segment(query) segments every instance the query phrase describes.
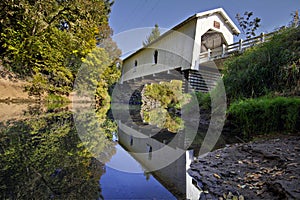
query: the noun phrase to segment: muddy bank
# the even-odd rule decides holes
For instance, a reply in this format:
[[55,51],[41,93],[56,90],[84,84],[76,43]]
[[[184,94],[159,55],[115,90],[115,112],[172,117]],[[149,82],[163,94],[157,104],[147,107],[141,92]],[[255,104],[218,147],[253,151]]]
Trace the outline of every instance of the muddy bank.
[[[8,104],[13,103],[21,104],[24,103],[40,103],[49,101],[48,97],[48,93],[44,92],[40,95],[33,95],[29,93],[26,89],[27,88],[31,85],[27,80],[22,79],[15,74],[1,67],[1,62],[0,64],[0,103]],[[60,102],[64,103],[66,101],[60,101],[60,99],[50,99],[50,101],[56,102]],[[68,96],[64,96],[60,96],[63,97],[67,100],[72,98],[70,94],[69,98]]]
[[21,80],[14,74],[13,73],[6,70],[0,65],[0,102],[4,103],[8,103],[11,102],[16,103],[26,101],[26,102],[30,101],[34,101],[35,99],[29,95],[27,91],[25,91],[25,87],[29,85],[29,83],[23,80]]
[[27,92],[25,92],[26,82],[21,81],[13,80],[8,79],[0,78],[0,98],[1,100],[10,99],[29,99],[29,96]]
[[202,158],[198,158],[191,166],[188,173],[198,182],[198,186],[202,188],[205,192],[201,195],[200,199],[231,199],[240,197],[240,199],[271,199],[300,199],[300,136],[286,136],[278,138],[243,144],[227,145],[227,147],[211,152]]

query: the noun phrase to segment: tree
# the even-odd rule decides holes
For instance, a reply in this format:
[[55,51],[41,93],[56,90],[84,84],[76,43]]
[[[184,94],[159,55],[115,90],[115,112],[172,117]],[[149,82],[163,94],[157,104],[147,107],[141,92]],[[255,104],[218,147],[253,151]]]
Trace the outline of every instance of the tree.
[[160,32],[158,24],[155,24],[155,26],[152,30],[150,34],[143,43],[143,46],[146,46],[155,40],[160,36]]
[[299,12],[297,9],[296,11],[292,13],[292,16],[293,18],[290,24],[291,24],[292,27],[296,27],[299,26],[300,22],[299,21]]
[[118,79],[121,74],[119,69],[117,69],[115,65],[112,65],[113,61],[110,57],[107,51],[103,48],[98,47],[94,49],[93,48],[92,52],[87,55],[85,59],[83,59],[83,63],[82,67],[79,71],[76,78],[76,82],[74,85],[74,89],[79,97],[84,97],[95,98],[97,105],[102,107],[109,106],[110,98],[108,90],[110,86],[114,84]]
[[[108,17],[112,3],[110,0],[70,0],[72,1],[60,0],[55,1],[49,0],[36,0],[32,1],[24,0],[13,1],[7,0],[0,1],[0,31],[1,35],[0,40],[0,58],[3,62],[4,66],[24,78],[32,80],[32,87],[29,89],[32,94],[40,94],[44,92],[68,95],[72,88],[74,79],[78,70],[82,63],[82,59],[98,45],[110,38],[112,31],[108,24]],[[118,56],[117,48],[111,41],[112,47],[108,48],[110,57]]]
[[257,17],[253,19],[251,17],[253,16],[253,12],[247,12],[247,10],[244,14],[244,16],[242,16],[238,13],[236,16],[237,21],[238,20],[240,28],[241,28],[244,35],[246,35],[247,40],[248,39],[252,37],[252,36],[256,36],[256,34],[255,32],[260,26],[261,19]]

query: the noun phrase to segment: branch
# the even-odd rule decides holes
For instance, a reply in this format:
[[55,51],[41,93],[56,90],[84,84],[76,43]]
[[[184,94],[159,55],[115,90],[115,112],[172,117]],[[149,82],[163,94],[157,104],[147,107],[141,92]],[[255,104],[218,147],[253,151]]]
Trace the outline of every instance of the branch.
[[70,8],[66,7],[62,8],[64,9],[59,10],[57,14],[56,14],[51,18],[49,22],[45,22],[48,23],[42,28],[40,32],[42,32],[47,29],[51,24],[52,26],[52,23],[56,21],[57,18],[63,14],[63,12],[68,11],[70,11]]

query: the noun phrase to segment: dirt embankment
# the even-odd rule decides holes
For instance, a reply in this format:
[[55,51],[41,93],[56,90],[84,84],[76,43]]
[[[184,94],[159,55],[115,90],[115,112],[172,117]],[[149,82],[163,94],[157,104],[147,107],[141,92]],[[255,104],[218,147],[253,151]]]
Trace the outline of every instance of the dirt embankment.
[[217,150],[198,160],[192,164],[189,170],[189,174],[198,182],[198,186],[204,191],[199,199],[274,199],[300,199],[300,136],[285,136],[280,138],[242,144],[236,144]]
[[12,73],[6,70],[0,65],[0,101],[4,102],[13,101],[30,100],[33,98],[29,96],[28,92],[25,91],[25,87],[29,84],[28,83],[19,79]]
[[30,98],[27,92],[24,91],[26,84],[27,86],[26,82],[18,81],[12,81],[8,79],[6,79],[0,78],[0,100],[7,100],[12,99],[10,100],[17,99],[30,99]]

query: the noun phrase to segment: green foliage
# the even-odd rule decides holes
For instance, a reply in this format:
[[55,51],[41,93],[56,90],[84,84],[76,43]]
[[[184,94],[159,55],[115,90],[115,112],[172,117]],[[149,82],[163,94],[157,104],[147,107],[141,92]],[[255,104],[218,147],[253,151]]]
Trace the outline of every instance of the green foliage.
[[180,130],[183,129],[184,125],[182,119],[179,117],[175,115],[168,112],[167,110],[160,107],[161,108],[156,108],[152,109],[149,111],[142,111],[143,120],[148,123],[152,125],[156,125],[157,127],[169,129],[167,130],[174,133],[176,133]]
[[29,93],[29,95],[32,95],[41,97],[44,93],[47,87],[48,80],[41,74],[40,73],[36,73],[35,75],[34,73],[31,83],[31,85],[25,88]]
[[159,127],[168,129],[171,132],[177,133],[179,130],[183,128],[183,123],[182,119],[175,114],[177,108],[179,111],[183,106],[188,104],[186,103],[191,100],[189,94],[182,94],[182,81],[177,80],[173,80],[170,82],[162,82],[158,84],[145,85],[144,90],[143,96],[147,97],[146,100],[153,100],[160,103],[160,108],[155,108],[151,107],[146,109],[148,102],[143,102],[144,105],[142,111],[143,120],[151,124],[156,125]]
[[57,102],[62,103],[70,101],[65,97],[61,96],[60,96],[53,94],[49,94],[45,99],[45,101],[50,102]]
[[146,46],[155,40],[159,37],[161,33],[160,32],[158,24],[155,24],[155,26],[152,30],[150,34],[143,43],[143,46]]
[[53,110],[64,107],[71,101],[67,98],[66,97],[53,94],[48,94],[45,99],[46,105],[48,110]]
[[273,36],[270,41],[246,50],[242,55],[235,56],[225,62],[225,67],[224,84],[226,88],[227,96],[232,100],[242,98],[253,98],[265,95],[271,92],[280,92],[282,93],[291,91],[299,84],[298,81],[300,77],[299,69],[300,63],[300,27],[296,28],[292,28],[284,30]]
[[102,48],[95,48],[92,52],[88,54],[86,58],[83,61],[83,66],[80,70],[77,77],[76,82],[76,90],[79,96],[88,96],[96,99],[96,103],[100,106],[104,106],[110,102],[109,89],[118,79],[120,75],[120,70],[117,69],[115,65],[113,65],[109,57],[107,52]]
[[249,136],[253,136],[261,134],[266,134],[274,132],[295,132],[300,131],[300,98],[292,98],[278,97],[274,98],[264,97],[263,98],[251,99],[238,101],[231,104],[228,113],[228,118],[233,125],[243,134],[243,137]]
[[108,24],[108,15],[110,11],[110,7],[112,3],[108,0],[83,0],[61,1],[52,1],[48,0],[42,1],[32,1],[22,0],[16,1],[4,0],[0,2],[0,31],[1,35],[0,40],[0,57],[5,67],[25,78],[29,78],[32,83],[32,87],[28,89],[32,95],[41,95],[45,92],[59,94],[68,95],[71,90],[75,75],[82,63],[82,59],[95,48],[96,44],[104,46],[109,55],[110,59],[115,60],[119,57],[120,52],[110,37],[111,30]]
[[[58,199],[97,199],[100,197],[99,188],[99,182],[100,176],[104,173],[102,164],[94,159],[89,151],[85,148],[84,144],[80,139],[77,134],[72,113],[62,109],[51,112],[44,113],[38,109],[25,112],[26,120],[18,121],[10,121],[8,125],[0,124],[0,144],[1,148],[0,155],[0,167],[1,171],[0,180],[0,199],[47,199],[51,198]],[[115,153],[114,146],[111,142],[106,141],[106,136],[98,132],[97,138],[99,143],[94,146],[100,152],[105,151],[106,160]],[[94,122],[91,122],[85,126],[92,126]]]
[[145,86],[144,91],[144,95],[149,97],[155,100],[160,102],[162,107],[166,107],[164,108],[171,107],[180,108],[185,101],[188,100],[186,96],[182,94],[182,81],[174,80],[170,82],[163,82],[159,84],[153,84]]
[[211,109],[211,102],[210,93],[207,93],[197,92],[195,93],[199,104],[200,109],[209,110]]

